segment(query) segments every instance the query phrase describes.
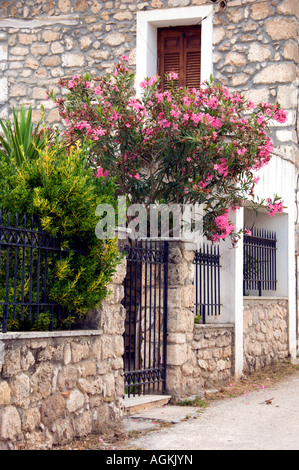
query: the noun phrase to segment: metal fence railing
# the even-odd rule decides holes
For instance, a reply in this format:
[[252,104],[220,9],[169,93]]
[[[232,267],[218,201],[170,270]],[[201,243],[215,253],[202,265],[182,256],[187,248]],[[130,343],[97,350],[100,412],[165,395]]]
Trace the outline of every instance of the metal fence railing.
[[247,296],[250,292],[253,295],[257,293],[260,297],[263,291],[275,291],[277,287],[276,258],[277,247],[276,246],[277,241],[275,232],[255,227],[251,230],[251,235],[244,235],[243,252],[243,294]]
[[56,259],[60,259],[66,251],[62,250],[58,239],[51,236],[41,229],[40,221],[25,216],[20,219],[17,214],[11,218],[10,214],[4,214],[0,213],[0,329],[4,334],[8,330],[18,330],[21,324],[21,330],[32,329],[33,322],[44,322],[49,325],[46,329],[53,329],[53,320],[63,316],[62,308],[49,297],[49,288],[53,274],[53,268]]
[[167,335],[167,300],[168,278],[168,243],[161,240],[130,240],[130,244],[125,247],[127,262],[127,273],[124,284],[125,293],[123,303],[126,310],[126,316],[124,338],[124,371],[125,395],[132,396],[153,393],[164,393],[166,384],[166,357]]
[[196,250],[193,262],[195,265],[195,316],[199,318],[201,323],[205,324],[208,317],[217,316],[221,314],[220,283],[220,260],[219,245],[210,245],[203,244],[198,250]]

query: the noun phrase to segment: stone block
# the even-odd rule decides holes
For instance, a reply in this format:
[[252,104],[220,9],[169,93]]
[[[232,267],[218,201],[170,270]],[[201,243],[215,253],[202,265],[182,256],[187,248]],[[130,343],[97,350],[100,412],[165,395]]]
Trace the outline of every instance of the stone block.
[[30,34],[20,33],[18,37],[19,41],[20,44],[25,45],[30,45],[37,40],[37,36],[34,34]]
[[254,20],[262,20],[268,17],[273,15],[274,13],[271,7],[267,1],[263,1],[265,2],[254,2],[254,3],[251,7],[251,18]]
[[195,299],[195,289],[194,285],[190,285],[182,287],[182,306],[188,308],[192,308],[194,307]]
[[87,412],[83,414],[76,416],[72,419],[72,423],[74,436],[82,437],[91,434],[92,430],[92,416],[91,412]]
[[40,43],[36,43],[31,46],[31,54],[35,56],[36,57],[47,55],[49,52],[49,46],[48,44]]
[[173,366],[180,366],[186,362],[187,360],[187,344],[169,344],[167,347],[167,364]]
[[65,400],[60,393],[55,393],[46,399],[42,405],[40,409],[41,417],[41,422],[46,426],[50,428],[55,421],[62,416],[65,410],[66,405],[65,404]]
[[229,64],[233,65],[237,67],[244,67],[246,64],[246,60],[244,56],[242,54],[234,52],[230,52],[226,55],[225,60],[225,64]]
[[296,69],[295,64],[289,63],[283,63],[281,64],[271,64],[267,66],[261,71],[256,74],[253,80],[254,84],[272,84],[277,82],[284,83],[293,83],[296,78]]
[[27,408],[30,402],[30,381],[29,377],[25,374],[20,374],[16,376],[11,381],[11,386],[12,398],[11,400],[12,404],[21,408]]
[[111,34],[107,34],[104,40],[104,43],[111,46],[118,46],[123,43],[124,43],[126,39],[124,34],[122,33],[109,33]]
[[72,365],[68,365],[59,370],[57,378],[57,386],[59,390],[63,392],[63,391],[70,390],[76,386],[78,376],[78,372],[77,367],[76,367]]
[[298,42],[297,42],[290,41],[285,44],[282,55],[283,55],[283,58],[287,60],[291,60],[297,64],[299,63],[299,53]]
[[27,410],[23,410],[22,415],[21,422],[22,420],[22,431],[27,433],[32,431],[40,425],[41,420],[41,416],[40,411],[38,407],[34,407],[36,408],[31,408]]
[[279,14],[294,16],[297,16],[295,17],[299,18],[299,4],[297,0],[286,0],[284,1],[278,5],[277,10]]
[[25,85],[21,85],[17,84],[10,88],[10,97],[17,97],[26,96],[27,94],[27,90]]
[[53,42],[59,39],[60,35],[58,32],[55,32],[51,30],[45,30],[42,34],[42,38],[46,43],[49,42]]
[[183,262],[179,264],[169,264],[168,269],[168,283],[170,286],[173,285],[184,285],[189,273],[189,268],[188,263],[184,262]]
[[175,287],[173,288],[169,287],[168,289],[167,296],[167,305],[170,307],[181,307],[181,294],[182,290],[179,288]]
[[80,374],[82,378],[83,377],[95,376],[96,374],[96,364],[92,361],[88,360],[85,362],[81,363],[78,369]]
[[86,359],[88,358],[90,353],[88,341],[80,341],[75,342],[75,341],[71,343],[72,357],[72,362],[76,363],[77,362],[81,361],[82,359]]
[[271,57],[271,51],[268,45],[262,45],[258,43],[255,43],[250,45],[248,53],[248,60],[251,62],[263,62],[270,59]]
[[71,420],[67,418],[60,418],[53,424],[52,429],[54,433],[53,444],[60,445],[64,445],[70,443],[73,439],[74,435],[73,434],[73,428],[71,422]]
[[9,53],[11,55],[20,56],[24,56],[28,54],[29,53],[29,49],[28,47],[16,46],[10,48]]
[[12,406],[8,406],[1,410],[0,411],[0,440],[10,440],[12,441],[16,439],[21,432],[21,419],[16,407]]
[[7,405],[10,403],[11,394],[11,390],[10,387],[6,381],[2,381],[0,384],[0,406]]
[[0,103],[4,103],[7,101],[8,97],[8,87],[7,78],[0,78]]
[[298,24],[296,20],[290,19],[276,18],[278,19],[273,19],[266,21],[265,26],[266,31],[270,38],[275,41],[291,39],[298,40]]
[[62,65],[65,67],[83,67],[85,64],[85,58],[84,54],[72,53],[65,53],[63,54],[62,55]]
[[27,57],[25,63],[25,67],[27,67],[31,69],[35,70],[39,68],[39,62],[35,59],[31,57]]
[[84,395],[79,390],[75,389],[73,390],[72,390],[69,396],[66,401],[66,408],[70,413],[77,411],[83,407],[85,402]]
[[58,7],[62,13],[68,13],[71,7],[71,3],[70,0],[59,0],[58,3]]
[[83,393],[91,395],[100,394],[102,393],[103,387],[103,382],[102,378],[97,378],[93,380],[89,379],[81,378],[79,378],[77,383],[79,390]]

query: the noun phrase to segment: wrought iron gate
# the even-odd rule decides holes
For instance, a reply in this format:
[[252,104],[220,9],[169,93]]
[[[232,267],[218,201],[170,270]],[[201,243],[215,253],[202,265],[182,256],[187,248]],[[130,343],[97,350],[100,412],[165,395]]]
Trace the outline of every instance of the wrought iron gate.
[[164,393],[166,382],[166,349],[167,327],[167,294],[168,246],[167,242],[159,240],[131,241],[125,248],[127,255],[127,273],[124,285],[125,290],[124,303],[126,310],[126,317],[124,339],[124,362],[125,392],[127,396],[146,394]]

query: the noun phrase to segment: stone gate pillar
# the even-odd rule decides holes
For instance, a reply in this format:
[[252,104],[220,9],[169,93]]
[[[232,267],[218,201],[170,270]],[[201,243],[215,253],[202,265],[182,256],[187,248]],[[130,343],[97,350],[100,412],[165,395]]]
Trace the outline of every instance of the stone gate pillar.
[[189,383],[192,379],[193,374],[192,355],[192,345],[194,330],[194,308],[195,298],[194,271],[195,265],[193,264],[195,245],[181,241],[169,241],[168,287],[168,313],[167,360],[166,385],[167,393],[171,394],[175,399],[184,396],[190,388]]

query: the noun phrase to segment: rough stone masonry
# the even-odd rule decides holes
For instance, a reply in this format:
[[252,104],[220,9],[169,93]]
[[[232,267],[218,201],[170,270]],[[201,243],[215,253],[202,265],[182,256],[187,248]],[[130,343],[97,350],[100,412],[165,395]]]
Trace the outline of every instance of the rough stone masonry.
[[0,450],[13,450],[22,449],[45,450],[57,445],[64,445],[79,437],[110,428],[118,427],[122,417],[124,385],[123,374],[123,340],[125,309],[121,304],[123,293],[122,283],[126,271],[124,259],[116,273],[110,286],[111,292],[110,297],[103,301],[100,311],[91,312],[84,324],[94,328],[73,331],[10,333],[0,334]]

